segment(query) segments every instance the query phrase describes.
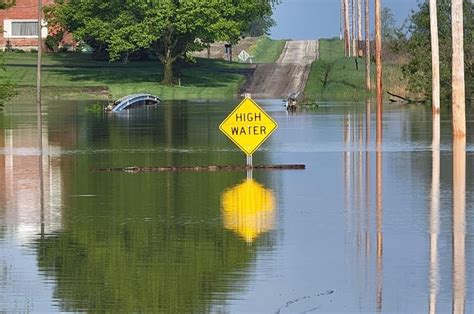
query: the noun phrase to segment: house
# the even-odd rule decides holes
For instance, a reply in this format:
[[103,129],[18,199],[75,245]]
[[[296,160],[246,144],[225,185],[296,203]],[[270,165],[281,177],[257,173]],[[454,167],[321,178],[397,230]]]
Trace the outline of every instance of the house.
[[[6,48],[21,49],[27,50],[30,49],[36,49],[38,45],[38,0],[16,0],[16,4],[10,8],[5,10],[0,10],[0,26],[2,30],[0,33],[0,49],[5,50]],[[48,34],[48,28],[43,26],[41,34],[44,41]],[[54,2],[54,0],[42,0],[44,6],[45,6]],[[41,24],[46,26],[44,19]]]

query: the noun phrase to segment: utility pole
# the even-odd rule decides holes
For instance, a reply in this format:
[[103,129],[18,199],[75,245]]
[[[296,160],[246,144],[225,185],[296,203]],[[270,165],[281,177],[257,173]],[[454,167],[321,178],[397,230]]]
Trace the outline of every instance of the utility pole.
[[362,40],[362,0],[357,0],[357,11],[358,29],[358,33],[357,52],[357,56],[359,56],[360,43]]
[[464,38],[463,31],[463,0],[452,0],[452,46],[453,50],[452,59],[452,97],[453,105],[452,103],[453,119],[453,133],[454,137],[465,138],[466,134],[465,100],[465,89],[464,66],[464,47],[463,42]]
[[351,56],[350,45],[350,32],[349,27],[350,29],[349,18],[349,0],[344,0],[344,26],[345,48],[346,57],[350,57]]
[[340,40],[343,40],[344,34],[344,0],[340,0]]
[[352,8],[351,14],[352,12],[352,30],[351,34],[352,42],[352,53],[353,57],[355,57],[357,56],[356,49],[357,49],[356,44],[356,7],[354,1],[356,0],[352,0],[351,3]]
[[42,17],[43,19],[42,10],[42,0],[38,0],[38,26],[37,30],[38,34],[38,44],[37,49],[38,47],[37,58],[37,93],[36,97],[37,109],[37,122],[38,142],[40,153],[41,155],[42,149],[42,119],[41,96],[41,77],[42,55]]
[[440,114],[440,77],[439,54],[439,47],[438,30],[437,7],[437,0],[430,0],[430,26],[431,40],[432,62],[432,104],[433,114]]
[[[383,94],[382,71],[382,47],[381,24],[381,0],[375,0],[375,48],[376,70],[376,94],[377,104],[377,120],[382,120],[383,106]],[[381,132],[379,132],[378,136],[381,136]]]
[[371,91],[371,59],[370,38],[370,6],[369,4],[371,0],[365,0],[365,40],[366,72],[366,89],[367,91]]

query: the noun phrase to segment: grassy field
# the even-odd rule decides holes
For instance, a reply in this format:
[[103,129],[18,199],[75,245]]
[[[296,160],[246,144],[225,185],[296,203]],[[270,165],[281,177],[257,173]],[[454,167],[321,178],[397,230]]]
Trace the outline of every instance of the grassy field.
[[273,40],[266,36],[263,36],[257,43],[257,44],[251,47],[249,52],[253,57],[253,63],[272,63],[276,62],[280,55],[285,45],[286,41],[284,40]]
[[[144,92],[155,94],[169,100],[194,99],[223,99],[233,97],[245,79],[246,65],[214,60],[197,59],[197,64],[184,68],[181,82],[183,86],[165,86],[160,84],[163,73],[161,64],[157,60],[131,62],[125,65],[120,63],[110,63],[106,61],[93,61],[89,55],[76,53],[64,53],[62,54],[45,54],[43,63],[42,80],[46,96],[51,93],[55,95],[60,94],[71,99],[82,99],[87,98],[98,99],[117,98],[131,93]],[[22,94],[29,90],[36,85],[36,53],[6,53],[5,57],[7,73],[11,80],[18,85]]]
[[[320,60],[314,61],[305,90],[306,97],[320,101],[362,101],[372,94],[366,92],[365,87],[365,58],[359,58],[357,60],[359,69],[356,68],[356,58],[346,58],[344,55],[344,42],[337,39],[320,40]],[[387,62],[384,66],[384,89],[403,95],[406,91],[406,82],[403,80],[400,65]],[[372,64],[372,82],[374,82],[374,76],[375,64]]]
[[[167,100],[207,100],[232,98],[236,95],[248,72],[248,64],[233,63],[217,60],[198,58],[196,64],[182,68],[181,86],[165,86],[160,84],[163,73],[163,67],[157,60],[143,61],[135,61],[124,64],[118,62],[94,61],[89,54],[71,53],[44,54],[42,77],[45,98],[90,99],[116,99],[128,94],[144,92],[157,95]],[[17,84],[22,97],[34,96],[34,88],[36,84],[36,54],[27,52],[21,53],[4,53],[6,64],[7,74],[13,82]],[[271,40],[267,37],[263,37],[251,48],[251,52],[255,57],[255,62],[263,63],[274,62],[280,54],[286,41],[277,41]]]

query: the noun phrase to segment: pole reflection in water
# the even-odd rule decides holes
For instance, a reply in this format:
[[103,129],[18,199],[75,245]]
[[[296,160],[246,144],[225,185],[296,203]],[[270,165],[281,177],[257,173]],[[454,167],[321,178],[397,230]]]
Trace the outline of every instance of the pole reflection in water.
[[466,196],[465,192],[466,188],[466,141],[465,137],[461,138],[454,137],[453,150],[453,238],[453,273],[452,277],[453,281],[453,313],[465,313],[465,294],[466,284],[465,279],[466,273],[465,246],[466,224],[466,211],[465,206]]
[[439,279],[438,252],[438,243],[440,220],[439,212],[440,184],[440,114],[433,115],[433,129],[432,152],[432,172],[431,195],[430,222],[430,287],[429,312],[432,314],[436,313],[436,308],[438,291]]
[[346,114],[344,118],[344,142],[345,146],[344,159],[344,204],[345,211],[349,209],[350,192],[349,193],[350,187],[350,146],[349,148],[350,140],[350,122],[351,116]]
[[369,149],[371,137],[371,103],[370,99],[366,101],[366,122],[365,129],[366,133],[365,158],[365,194],[366,192],[365,201],[365,234],[365,254],[367,259],[370,251],[370,235],[369,231],[370,219],[370,213],[371,201],[370,203],[371,186],[370,177],[371,179],[370,162],[370,154]]
[[[39,145],[38,166],[39,189],[39,198],[40,220],[40,237],[41,243],[43,243],[45,235],[45,224],[44,201],[44,183],[43,160],[43,150],[42,139],[41,137],[37,140],[39,140],[38,145]],[[38,129],[42,128],[42,124],[38,124]]]
[[275,224],[275,210],[276,206],[275,197],[273,191],[266,188],[251,178],[248,178],[243,182],[237,185],[224,192],[221,199],[221,205],[224,223],[225,228],[233,231],[243,238],[247,243],[251,243],[256,240],[258,236],[273,229]]
[[[371,276],[369,270],[373,269],[375,273],[374,283],[375,295],[375,312],[383,312],[384,265],[383,260],[383,182],[382,118],[377,117],[376,122],[375,153],[375,164],[371,163],[371,113],[371,103],[369,99],[366,103],[365,116],[361,114],[353,115],[346,115],[344,119],[343,130],[345,148],[343,157],[344,167],[344,199],[348,224],[348,231],[349,235],[353,230],[352,226],[356,223],[354,244],[357,254],[358,264],[360,256],[364,258],[362,262],[365,270],[365,287],[372,286]],[[375,166],[375,188],[372,193],[372,173],[371,168]],[[373,250],[370,242],[376,241]],[[375,214],[372,219],[371,211],[375,209]],[[374,240],[371,231],[375,228]],[[372,197],[374,197],[374,208],[372,208]],[[357,210],[354,216],[351,208]],[[360,282],[362,277],[358,275],[358,282]],[[370,290],[364,287],[360,290]],[[350,150],[357,149],[357,153]],[[365,146],[364,143],[364,130],[365,132]]]
[[365,239],[364,243],[364,247],[365,269],[364,267],[365,274],[366,284],[369,280],[370,258],[371,246],[370,218],[371,204],[371,173],[370,154],[369,147],[370,149],[371,131],[371,102],[369,98],[366,102],[365,123],[365,184],[364,188],[365,194],[364,213],[363,214],[365,219],[364,226],[364,235]]
[[358,214],[357,219],[358,231],[357,229],[358,236],[357,236],[359,252],[363,242],[364,242],[363,237],[363,221],[362,217],[363,215],[362,210],[363,204],[362,206],[362,202],[363,194],[362,196],[363,176],[363,151],[362,153],[363,145],[363,134],[364,130],[363,125],[363,115],[361,110],[358,116],[358,128],[359,134],[358,143],[358,147],[357,164],[358,166],[356,174],[357,178],[356,184],[357,206],[357,210]]
[[376,308],[377,312],[381,312],[383,303],[383,227],[383,170],[382,147],[382,141],[383,137],[382,132],[382,119],[381,104],[377,104],[377,123],[376,127],[377,131],[376,138],[376,201],[375,199],[376,207],[376,232],[377,236],[376,241],[377,241],[376,264],[376,278],[377,288],[376,297],[377,303]]

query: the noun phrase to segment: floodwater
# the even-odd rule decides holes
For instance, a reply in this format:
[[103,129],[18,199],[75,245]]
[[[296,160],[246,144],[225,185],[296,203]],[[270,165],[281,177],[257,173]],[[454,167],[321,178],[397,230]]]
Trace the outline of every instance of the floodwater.
[[468,143],[452,143],[450,113],[443,113],[439,129],[433,127],[430,109],[420,106],[386,105],[379,143],[374,108],[363,104],[327,104],[314,111],[287,113],[278,101],[261,101],[263,106],[279,124],[279,128],[254,156],[254,164],[305,164],[308,169],[297,171],[145,173],[97,172],[96,168],[139,166],[183,166],[245,163],[245,156],[218,130],[218,126],[238,101],[219,103],[178,103],[138,109],[119,114],[88,113],[84,109],[84,103],[52,102],[44,105],[43,156],[37,150],[35,105],[19,103],[9,106],[0,117],[0,312],[124,311],[133,312],[350,312],[474,312],[474,172],[473,112],[468,112]]

